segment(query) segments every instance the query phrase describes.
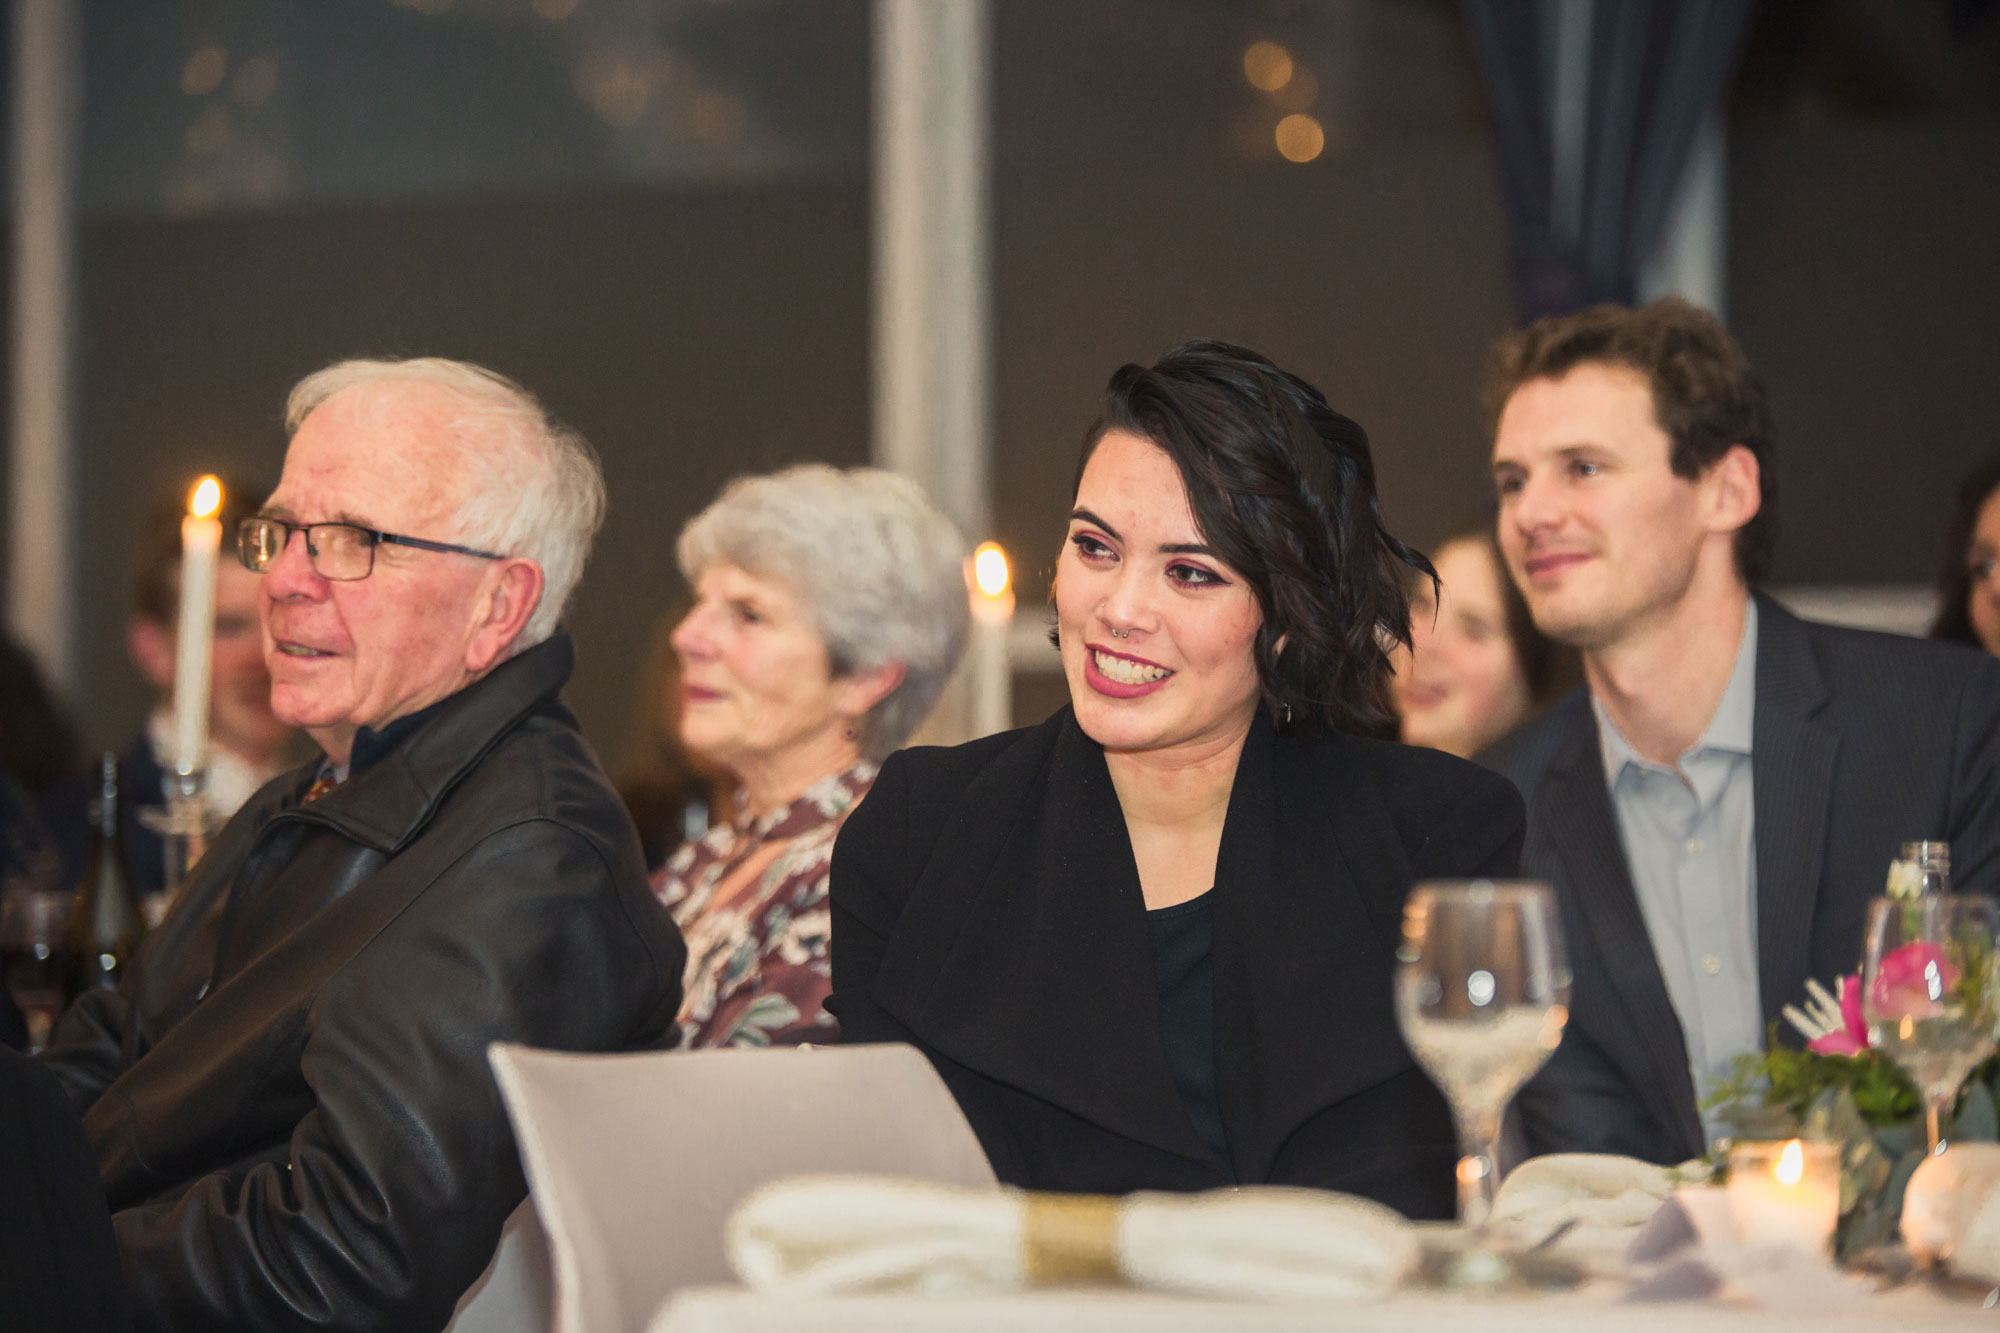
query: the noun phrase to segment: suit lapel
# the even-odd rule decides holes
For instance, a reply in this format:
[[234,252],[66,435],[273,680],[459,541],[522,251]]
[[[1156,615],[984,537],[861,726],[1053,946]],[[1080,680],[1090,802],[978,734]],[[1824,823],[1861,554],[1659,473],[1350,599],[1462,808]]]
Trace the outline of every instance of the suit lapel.
[[[1564,902],[1565,925],[1580,937],[1570,946],[1576,973],[1570,1019],[1606,1052],[1662,1123],[1677,1127],[1692,1152],[1706,1141],[1697,1115],[1683,1032],[1675,1014],[1638,901],[1606,783],[1596,729],[1586,692],[1577,692],[1569,732],[1536,795],[1524,865],[1541,861],[1533,844],[1541,840],[1565,873],[1556,886]],[[1599,1011],[1602,1004],[1623,1014]]]
[[1811,963],[1811,946],[1839,746],[1839,735],[1816,717],[1830,697],[1801,624],[1771,600],[1760,596],[1753,749],[1757,937],[1761,995],[1766,1022],[1803,994]]
[[949,1059],[1133,1140],[1195,1159],[1212,1160],[1181,1103],[1167,1064],[1144,904],[1125,821],[1101,753],[1065,710],[996,758],[962,796],[900,920],[876,983],[877,1002]]
[[[1341,762],[1342,739],[1310,742],[1280,739],[1260,714],[1239,767],[1218,861],[1214,968],[1218,1089],[1239,1180],[1266,1180],[1278,1150],[1299,1126],[1325,1108],[1408,1069],[1414,1062],[1397,1035],[1393,995],[1394,954],[1400,934],[1398,904],[1411,872],[1390,811],[1363,765]],[[1371,896],[1367,887],[1386,884],[1396,890]]]

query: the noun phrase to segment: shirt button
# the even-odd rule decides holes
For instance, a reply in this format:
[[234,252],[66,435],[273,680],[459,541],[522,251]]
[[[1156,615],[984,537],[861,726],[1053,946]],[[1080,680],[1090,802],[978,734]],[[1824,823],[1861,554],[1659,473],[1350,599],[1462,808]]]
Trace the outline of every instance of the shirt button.
[[1717,975],[1721,969],[1720,959],[1713,955],[1705,957],[1702,963],[1704,972],[1712,976]]
[[1685,851],[1690,855],[1698,855],[1702,849],[1702,842],[1697,838],[1695,839],[1689,839],[1685,845]]

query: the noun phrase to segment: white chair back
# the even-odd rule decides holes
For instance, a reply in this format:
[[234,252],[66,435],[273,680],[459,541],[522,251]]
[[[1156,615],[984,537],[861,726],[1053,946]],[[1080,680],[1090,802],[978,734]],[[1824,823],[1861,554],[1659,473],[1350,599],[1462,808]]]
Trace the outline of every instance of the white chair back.
[[903,1044],[577,1056],[496,1042],[488,1052],[506,1102],[554,1260],[558,1333],[641,1333],[662,1302],[681,1287],[732,1281],[723,1251],[722,1225],[737,1203],[759,1184],[813,1171],[888,1173],[944,1183],[993,1184],[992,1169],[949,1092],[921,1053]]
[[547,1239],[531,1197],[523,1201],[505,1222],[499,1243],[486,1270],[461,1297],[452,1320],[444,1333],[550,1333],[553,1326],[553,1277]]

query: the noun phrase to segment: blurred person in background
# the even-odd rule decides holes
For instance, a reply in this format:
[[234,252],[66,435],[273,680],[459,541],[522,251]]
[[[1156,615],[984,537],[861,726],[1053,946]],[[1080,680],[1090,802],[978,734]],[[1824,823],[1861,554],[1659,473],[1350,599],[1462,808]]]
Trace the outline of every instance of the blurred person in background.
[[1464,758],[1476,754],[1581,681],[1575,653],[1538,632],[1523,600],[1507,575],[1490,527],[1468,528],[1443,542],[1434,558],[1438,584],[1419,576],[1410,589],[1411,641],[1393,652],[1392,698],[1400,721],[1400,739],[1406,744],[1436,748]]
[[652,636],[633,721],[633,734],[639,738],[639,754],[626,769],[618,785],[619,793],[638,830],[649,873],[657,873],[681,844],[699,839],[712,825],[729,821],[730,782],[723,770],[691,753],[681,738],[682,677],[679,659],[672,645],[672,633],[685,613],[678,609],[661,618]]
[[[120,755],[120,816],[132,885],[144,902],[155,902],[167,887],[166,853],[161,836],[146,825],[143,813],[164,807],[169,793],[174,718],[172,707],[178,660],[178,628],[184,492],[158,502],[142,519],[131,556],[131,604],[125,636],[130,660],[155,693],[144,728]],[[232,558],[223,558],[217,568],[209,712],[209,740],[202,795],[214,828],[218,828],[285,765],[297,733],[273,714],[258,611],[258,577]],[[87,807],[96,785],[79,783],[58,829],[71,873],[80,875],[90,821]],[[220,518],[226,542],[232,542],[238,522],[256,511],[268,488],[225,477]]]
[[763,1046],[833,1041],[838,1029],[822,1005],[830,987],[828,865],[836,833],[875,780],[877,765],[921,724],[952,674],[965,644],[970,614],[962,536],[911,481],[883,470],[806,465],[734,482],[681,533],[677,556],[697,601],[671,634],[681,669],[680,739],[692,754],[721,768],[735,787],[734,816],[678,850],[653,882],[689,944],[680,1025],[686,1046]]
[[[0,630],[0,930],[5,930],[10,920],[9,900],[27,895],[65,891],[73,887],[78,869],[66,864],[50,825],[50,817],[67,817],[80,780],[77,736],[67,711],[46,684],[31,654]],[[22,1050],[30,1041],[25,1019],[0,974],[0,1045]],[[0,937],[0,952],[9,943]]]
[[1938,584],[1938,612],[1929,637],[1980,648],[1989,654],[2000,655],[2000,455],[1993,456],[1976,467],[1960,484],[1948,529],[1945,563]]
[[1454,1215],[1457,1140],[1448,1103],[1416,1064],[1398,1029],[1392,987],[1405,895],[1417,878],[1512,875],[1522,838],[1522,800],[1500,776],[1446,754],[1366,738],[1387,720],[1388,645],[1409,638],[1405,575],[1430,564],[1382,527],[1367,435],[1306,382],[1241,347],[1200,341],[1114,373],[1083,443],[1055,584],[1056,634],[1071,703],[1044,723],[950,748],[913,748],[893,757],[838,841],[833,868],[835,1011],[846,1041],[907,1041],[923,1050],[956,1098],[1003,1183],[1034,1189],[1098,1194],[1281,1183],[1355,1192],[1422,1219]]
[[47,684],[34,657],[9,634],[0,629],[0,771],[10,775],[29,796],[40,800],[78,777],[81,759],[77,732],[67,710]]

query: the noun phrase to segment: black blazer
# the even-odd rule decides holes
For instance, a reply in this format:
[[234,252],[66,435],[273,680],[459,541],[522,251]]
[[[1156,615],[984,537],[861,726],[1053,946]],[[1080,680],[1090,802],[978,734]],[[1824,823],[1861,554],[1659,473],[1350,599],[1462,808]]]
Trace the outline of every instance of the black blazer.
[[[2000,885],[2000,663],[1965,648],[1804,622],[1761,595],[1752,747],[1757,939],[1763,1019],[1777,1022],[1783,1005],[1801,1001],[1808,976],[1826,982],[1857,969],[1868,901],[1883,892],[1887,868],[1904,841],[1928,838],[1951,842],[1954,890],[1991,893]],[[1516,1101],[1529,1153],[1597,1150],[1674,1163],[1706,1151],[1682,1033],[1653,951],[1621,844],[1588,692],[1580,689],[1479,758],[1512,778],[1527,799],[1529,823],[1521,870],[1556,885],[1575,976],[1569,1022],[1557,1054]]]
[[1524,828],[1521,802],[1505,782],[1449,755],[1349,737],[1283,740],[1260,715],[1240,757],[1215,873],[1213,962],[1217,1088],[1233,1160],[1225,1163],[1199,1140],[1169,1072],[1141,889],[1127,831],[1102,753],[1065,709],[1041,725],[949,749],[913,749],[892,757],[841,833],[832,858],[833,996],[845,1041],[909,1041],[924,1050],[952,1090],[1002,1181],[1036,1189],[1108,1193],[1272,1182],[1340,1189],[1378,1199],[1418,1218],[1452,1215],[1455,1139],[1447,1105],[1413,1061],[1398,1032],[1391,988],[1404,894],[1415,878],[1512,874]]

